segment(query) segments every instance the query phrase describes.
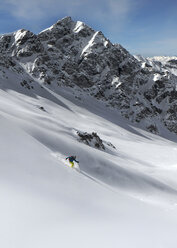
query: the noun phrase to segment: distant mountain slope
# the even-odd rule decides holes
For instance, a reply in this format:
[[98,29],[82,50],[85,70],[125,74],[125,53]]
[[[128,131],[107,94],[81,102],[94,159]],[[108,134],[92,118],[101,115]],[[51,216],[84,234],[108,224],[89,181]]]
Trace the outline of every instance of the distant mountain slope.
[[29,31],[22,29],[10,34],[0,36],[0,50],[1,54],[0,71],[0,75],[2,79],[8,77],[8,71],[15,73],[20,78],[18,83],[21,88],[26,88],[26,92],[31,91],[35,94],[36,86],[35,80],[38,80],[55,91],[59,91],[61,85],[75,88],[75,92],[78,92],[78,97],[82,99],[82,92],[86,92],[98,99],[106,102],[108,106],[115,108],[126,118],[140,126],[142,128],[157,134],[162,134],[162,130],[167,128],[171,132],[177,133],[177,118],[176,114],[177,106],[177,94],[176,90],[177,76],[177,67],[175,58],[171,58],[162,63],[162,59],[146,59],[139,56],[134,57],[119,44],[112,44],[101,32],[97,32],[80,21],[75,22],[70,17],[66,17],[47,29],[36,35]]

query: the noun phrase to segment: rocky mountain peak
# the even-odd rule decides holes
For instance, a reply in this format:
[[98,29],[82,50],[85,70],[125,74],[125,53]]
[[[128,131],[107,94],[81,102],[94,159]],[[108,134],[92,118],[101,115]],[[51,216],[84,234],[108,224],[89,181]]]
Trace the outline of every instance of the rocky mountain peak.
[[[50,85],[51,89],[62,85],[74,88],[76,92],[83,92],[107,103],[107,105],[118,110],[122,115],[143,128],[155,133],[160,133],[160,126],[162,125],[169,130],[177,133],[177,119],[176,115],[177,97],[176,89],[177,75],[177,60],[174,58],[166,60],[166,62],[162,59],[151,59],[140,56],[134,57],[124,48],[119,44],[112,44],[100,31],[96,31],[80,21],[73,21],[70,17],[66,17],[36,35],[27,30],[22,29],[10,34],[0,36],[1,65],[1,71],[4,68],[12,69],[14,73],[20,73],[22,78],[26,74],[46,85]],[[26,79],[25,85],[29,84]],[[32,89],[27,86],[27,90]]]
[[73,23],[73,21],[71,17],[69,16],[67,16],[63,18],[62,19],[57,21],[55,25],[61,25],[61,24],[65,26],[71,23]]

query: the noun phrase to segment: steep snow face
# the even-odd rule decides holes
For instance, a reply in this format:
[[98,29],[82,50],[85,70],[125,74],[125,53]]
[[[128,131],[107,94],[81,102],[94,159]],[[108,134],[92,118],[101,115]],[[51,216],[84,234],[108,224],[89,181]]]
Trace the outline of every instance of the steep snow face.
[[107,47],[110,45],[110,42],[106,39],[105,38],[101,32],[96,32],[92,37],[87,45],[82,51],[81,56],[83,56],[83,55],[88,57],[90,53],[91,54],[93,53],[100,54],[102,52],[103,48],[104,45],[105,49]]
[[[87,247],[113,247],[117,244],[125,248],[148,248],[154,246],[176,248],[176,240],[177,212],[176,208],[177,198],[177,185],[176,181],[177,173],[176,163],[177,159],[177,147],[176,143],[141,130],[122,119],[116,111],[106,108],[103,102],[98,102],[96,99],[74,89],[60,86],[60,92],[48,88],[39,81],[33,82],[34,89],[19,86],[21,75],[17,76],[16,71],[7,72],[8,78],[1,79],[0,102],[0,191],[1,199],[0,210],[1,220],[0,224],[1,238],[0,243],[2,247],[9,248],[16,247],[21,248],[28,247],[39,248],[58,247]],[[89,146],[80,142],[77,135],[78,131],[87,133],[96,132],[102,140],[105,149],[100,150],[92,144]],[[81,174],[65,165],[65,157],[72,154],[76,155],[81,169]],[[25,79],[28,83],[29,75]]]
[[13,42],[17,43],[23,39],[25,39],[23,38],[27,35],[28,31],[24,30],[18,30],[18,31],[14,33],[14,35],[15,41]]
[[[110,186],[125,192],[139,199],[143,199],[150,202],[161,202],[176,203],[176,185],[175,181],[176,175],[172,173],[167,180],[164,177],[165,174],[164,163],[170,168],[174,166],[177,158],[176,149],[176,144],[164,140],[152,135],[147,136],[147,134],[134,127],[129,127],[127,123],[122,119],[116,111],[106,109],[104,103],[86,95],[82,92],[79,93],[73,89],[60,87],[60,92],[52,91],[43,85],[41,89],[41,82],[34,81],[29,84],[25,84],[28,80],[26,77],[21,83],[25,83],[21,91],[18,82],[21,77],[15,77],[14,73],[9,74],[8,79],[3,79],[4,83],[1,87],[0,100],[1,110],[1,115],[11,120],[33,137],[49,149],[50,153],[59,158],[67,155],[74,154],[79,155],[81,162],[81,169]],[[90,133],[94,132],[98,133],[103,143],[104,149],[100,151],[96,146],[92,148],[79,142],[78,132],[82,133],[85,132]],[[161,159],[158,158],[161,153]],[[154,171],[152,174],[152,167]],[[34,88],[28,89],[33,86]]]
[[77,33],[84,29],[84,25],[85,26],[83,22],[79,21],[77,21],[73,31],[76,33]]
[[[163,135],[163,130],[167,129],[173,133],[177,133],[176,104],[177,61],[176,57],[170,58],[156,57],[152,59],[139,56],[132,56],[119,44],[113,44],[100,32],[96,32],[85,24],[79,21],[75,22],[70,17],[66,17],[37,35],[23,29],[11,34],[0,37],[1,65],[1,73],[5,77],[6,72],[3,68],[14,70],[30,80],[34,80],[38,79],[46,85],[50,85],[52,89],[59,91],[61,85],[72,87],[79,91],[87,92],[87,94],[93,96],[99,100],[105,101],[110,108],[115,108],[126,118],[135,123],[140,127],[154,133]],[[25,84],[30,84],[29,80]]]

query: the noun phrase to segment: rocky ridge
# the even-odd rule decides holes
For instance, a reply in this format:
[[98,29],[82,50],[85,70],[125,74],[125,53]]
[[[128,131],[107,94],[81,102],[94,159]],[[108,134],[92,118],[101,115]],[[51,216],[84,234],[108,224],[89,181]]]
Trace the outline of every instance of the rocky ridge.
[[176,113],[177,107],[177,93],[176,89],[177,79],[177,60],[175,57],[164,60],[145,58],[138,56],[133,56],[119,44],[113,44],[100,32],[96,32],[85,24],[79,21],[75,22],[70,17],[66,17],[47,29],[36,35],[29,31],[22,29],[10,34],[0,36],[0,70],[1,86],[4,80],[8,78],[9,71],[20,76],[19,77],[23,79],[16,83],[27,91],[31,91],[35,92],[35,81],[40,82],[55,90],[61,86],[73,87],[75,91],[84,92],[106,102],[108,106],[118,109],[123,116],[142,127],[151,132],[160,134],[161,125],[177,135],[177,117]]

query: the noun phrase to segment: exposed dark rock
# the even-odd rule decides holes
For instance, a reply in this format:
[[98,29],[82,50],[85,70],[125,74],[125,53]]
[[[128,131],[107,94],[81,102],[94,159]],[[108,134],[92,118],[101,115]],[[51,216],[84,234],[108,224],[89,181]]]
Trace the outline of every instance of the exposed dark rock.
[[77,132],[77,134],[79,137],[79,141],[80,141],[90,146],[103,150],[105,150],[105,146],[104,146],[103,142],[97,134],[98,133],[93,132],[90,134],[86,132]]
[[151,125],[147,127],[148,131],[152,132],[150,133],[158,134],[158,127],[157,129],[156,125],[152,125],[154,124]]
[[[6,71],[2,74],[4,78],[7,70],[10,70],[16,73],[20,73],[26,75],[24,68],[26,68],[31,76],[41,80],[52,88],[52,85],[58,86],[63,85],[70,87],[78,86],[82,91],[106,102],[108,106],[111,106],[119,110],[122,115],[132,121],[139,123],[143,122],[150,132],[158,133],[158,126],[154,124],[158,118],[169,130],[177,133],[177,117],[176,119],[177,93],[176,86],[177,78],[169,68],[177,68],[177,59],[169,59],[165,65],[159,61],[145,59],[141,57],[138,60],[119,44],[112,44],[109,40],[105,38],[102,32],[96,32],[85,24],[80,22],[74,22],[70,17],[66,17],[47,29],[37,35],[29,31],[22,29],[16,32],[9,34],[0,36],[0,70]],[[32,84],[22,79],[20,83],[23,87],[29,89],[33,88]]]
[[46,112],[45,108],[42,106],[40,106],[39,109],[45,112]]

